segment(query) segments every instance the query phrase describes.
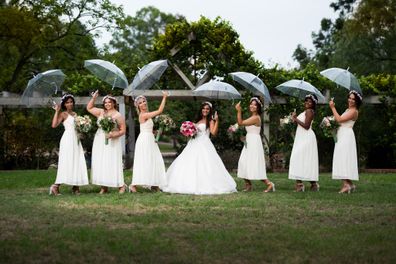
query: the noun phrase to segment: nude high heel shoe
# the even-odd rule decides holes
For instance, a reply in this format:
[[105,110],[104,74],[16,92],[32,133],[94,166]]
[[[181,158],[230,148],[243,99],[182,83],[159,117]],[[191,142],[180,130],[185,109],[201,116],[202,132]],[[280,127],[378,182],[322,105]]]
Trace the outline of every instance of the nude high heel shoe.
[[275,192],[275,184],[272,182],[268,182],[270,183],[266,185],[268,186],[266,190],[264,190],[265,193],[272,192],[270,191]]

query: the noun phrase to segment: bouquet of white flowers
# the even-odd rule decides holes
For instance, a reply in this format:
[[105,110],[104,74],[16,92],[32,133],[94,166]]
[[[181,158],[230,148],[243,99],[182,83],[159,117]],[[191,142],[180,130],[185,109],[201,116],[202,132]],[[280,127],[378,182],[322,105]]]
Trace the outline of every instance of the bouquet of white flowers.
[[85,134],[89,132],[92,128],[92,122],[91,118],[87,115],[83,115],[85,116],[76,116],[74,120],[75,124],[75,128],[77,133],[77,136],[80,144],[80,140],[83,136],[83,134]]

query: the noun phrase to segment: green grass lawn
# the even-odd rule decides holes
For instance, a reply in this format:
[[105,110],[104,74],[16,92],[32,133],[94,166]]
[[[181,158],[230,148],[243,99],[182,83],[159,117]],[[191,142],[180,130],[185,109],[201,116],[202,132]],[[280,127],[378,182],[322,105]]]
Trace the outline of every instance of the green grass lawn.
[[[396,263],[396,174],[361,174],[361,179],[357,184],[357,192],[349,195],[337,193],[341,183],[330,179],[330,174],[322,174],[320,178],[321,190],[317,192],[293,193],[293,182],[288,180],[286,174],[269,173],[269,178],[276,183],[277,192],[265,194],[263,183],[254,182],[254,192],[212,196],[172,195],[164,193],[152,193],[141,188],[137,194],[119,194],[112,188],[110,194],[98,195],[99,187],[93,186],[83,187],[81,196],[72,196],[69,186],[61,186],[62,196],[48,196],[48,188],[55,178],[56,171],[45,171],[0,171],[0,237],[1,263],[181,263],[263,263],[267,262],[284,263]],[[131,183],[131,171],[126,171],[126,182]],[[242,188],[243,182],[237,178],[238,188]]]

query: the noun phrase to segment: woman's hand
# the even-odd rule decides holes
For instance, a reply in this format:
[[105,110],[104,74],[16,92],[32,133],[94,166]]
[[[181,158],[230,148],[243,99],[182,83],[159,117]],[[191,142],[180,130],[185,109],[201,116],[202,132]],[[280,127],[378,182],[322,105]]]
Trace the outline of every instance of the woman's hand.
[[99,95],[99,91],[97,90],[91,94],[93,99],[96,99]]
[[297,116],[296,112],[292,112],[291,117],[293,122],[296,123],[297,122],[296,119],[297,121]]
[[56,104],[53,104],[52,108],[57,112],[59,112],[61,108],[60,105],[55,103]]
[[331,100],[330,99],[329,104],[330,108],[334,108],[335,106],[335,104],[332,97]]
[[215,112],[212,119],[215,121],[219,120],[218,119],[218,115],[216,110]]
[[241,105],[240,107],[241,102],[239,102],[235,105],[235,109],[238,111],[241,111]]
[[163,97],[163,98],[167,98],[170,94],[170,92],[168,91],[162,91]]

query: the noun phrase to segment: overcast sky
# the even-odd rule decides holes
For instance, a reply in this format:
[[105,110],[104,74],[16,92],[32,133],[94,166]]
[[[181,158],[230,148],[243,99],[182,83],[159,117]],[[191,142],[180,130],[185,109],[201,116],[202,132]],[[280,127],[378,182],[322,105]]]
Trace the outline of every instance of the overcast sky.
[[[201,15],[213,19],[219,16],[223,19],[229,21],[235,30],[239,33],[241,42],[247,50],[254,52],[254,57],[262,62],[268,67],[277,63],[286,68],[298,65],[292,58],[292,54],[299,43],[308,48],[313,48],[311,34],[313,31],[317,32],[320,27],[320,22],[323,17],[334,19],[336,15],[328,5],[336,0],[110,0],[115,4],[124,6],[124,12],[129,15],[134,16],[139,9],[151,5],[166,13],[180,14],[186,17],[190,21],[198,21]],[[108,42],[110,35],[104,34],[98,43]]]

